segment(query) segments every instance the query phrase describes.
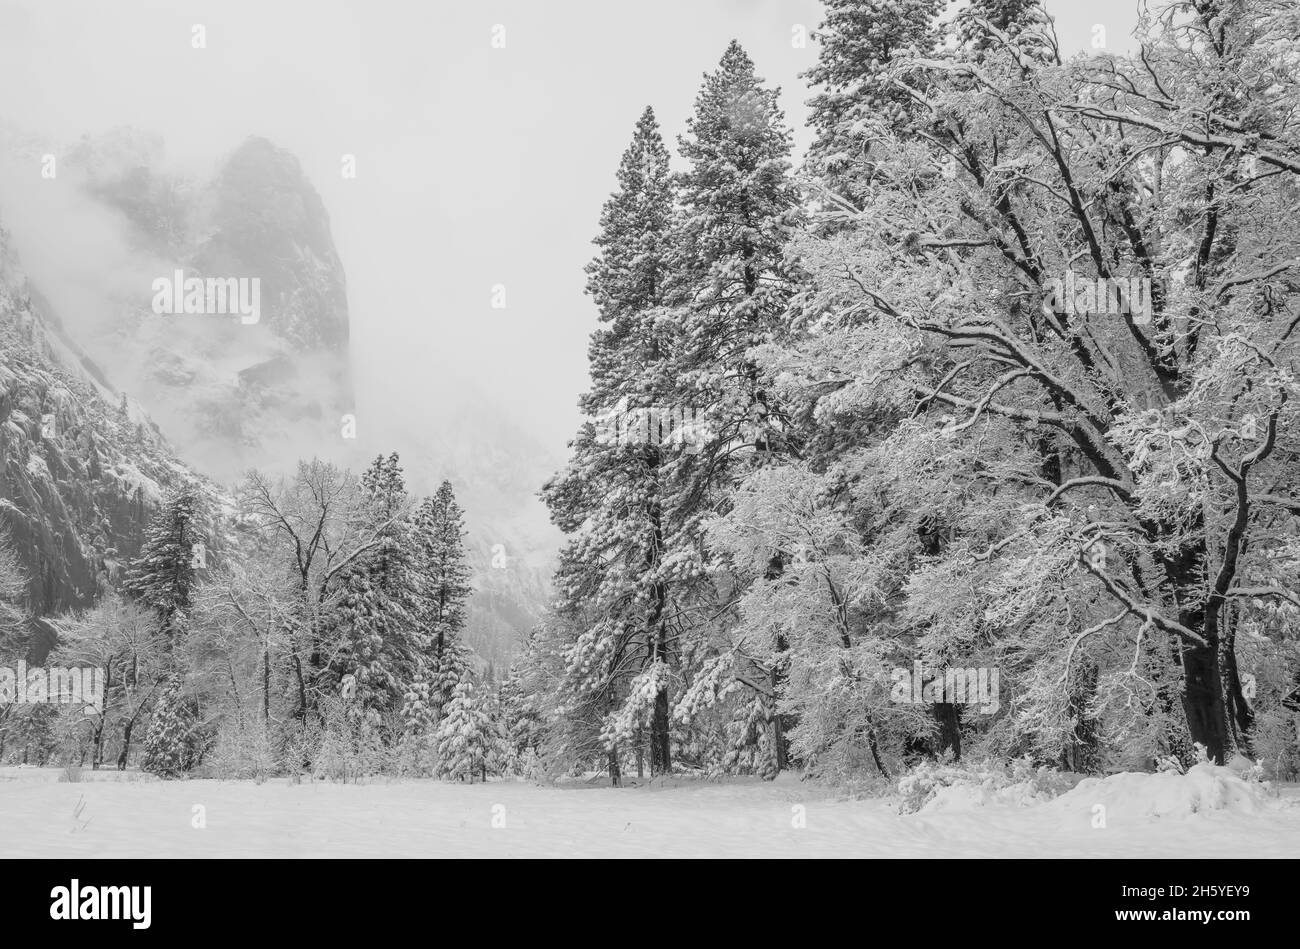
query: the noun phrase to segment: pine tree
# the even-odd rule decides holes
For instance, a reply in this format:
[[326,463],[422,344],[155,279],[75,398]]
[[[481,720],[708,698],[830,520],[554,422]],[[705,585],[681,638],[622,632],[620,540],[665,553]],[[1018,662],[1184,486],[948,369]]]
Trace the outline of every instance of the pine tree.
[[427,704],[434,723],[451,699],[454,687],[469,674],[471,652],[461,638],[467,621],[468,600],[472,593],[469,567],[464,544],[464,517],[450,482],[444,480],[432,497],[424,500],[416,511],[413,528],[414,570],[419,577],[418,596],[413,606],[415,620],[422,630],[426,642],[421,679],[421,697]]
[[[958,19],[958,38],[974,55],[977,59],[995,46],[987,27],[991,27],[1006,34],[1012,39],[1016,39],[1036,27],[1046,27],[1050,23],[1040,0],[972,0],[961,12]],[[1035,41],[1027,45],[1046,60],[1051,61],[1044,43],[1039,43],[1034,36]]]
[[404,516],[409,501],[397,454],[377,458],[362,476],[366,515],[375,525],[388,525],[380,534],[376,548],[355,559],[335,580],[335,603],[332,618],[341,645],[333,665],[336,676],[355,674],[361,705],[383,712],[400,708],[411,685],[421,675],[428,638],[416,616],[421,579],[410,551],[413,529]]
[[124,585],[127,595],[158,613],[164,629],[173,642],[183,626],[185,614],[190,608],[191,596],[196,580],[196,546],[205,542],[197,497],[192,488],[185,486],[171,494],[151,522],[139,555],[130,564]]
[[455,688],[462,682],[468,680],[472,674],[471,662],[472,652],[463,642],[458,634],[448,636],[440,653],[427,667],[429,703],[435,714],[435,720],[441,716],[453,697]]
[[754,361],[752,349],[784,338],[788,331],[786,316],[799,275],[785,254],[791,235],[802,219],[798,192],[790,176],[790,135],[778,104],[779,90],[764,88],[747,53],[733,40],[716,71],[706,76],[679,150],[691,165],[678,179],[682,210],[674,230],[672,271],[673,293],[684,337],[669,368],[679,399],[703,412],[710,437],[687,476],[693,507],[708,493],[709,483],[728,483],[738,465],[749,465],[770,453],[796,450],[789,440],[789,423]]
[[[595,628],[573,644],[564,685],[571,707],[588,709],[596,719],[611,718],[606,740],[612,779],[617,783],[618,743],[628,738],[622,721],[652,719],[652,771],[663,775],[671,770],[668,674],[659,675],[649,709],[626,707],[625,700],[646,695],[629,684],[630,677],[665,672],[669,659],[667,623],[672,592],[664,569],[663,470],[671,455],[684,449],[680,433],[662,431],[658,420],[674,417],[671,386],[665,371],[676,333],[663,308],[667,305],[673,198],[669,160],[652,108],[641,115],[617,173],[618,188],[602,210],[597,256],[588,266],[588,291],[599,308],[601,326],[593,335],[589,351],[592,386],[579,402],[589,419],[572,444],[573,457],[568,467],[548,483],[543,493],[558,526],[575,536],[562,554],[557,578],[561,593],[558,609],[569,617],[590,616]],[[642,421],[640,437],[628,438],[628,420]]]
[[477,776],[486,781],[487,773],[499,771],[504,755],[504,741],[498,724],[491,717],[489,703],[467,678],[456,686],[445,715],[436,730],[437,770],[441,777],[473,781]]
[[[512,665],[498,692],[498,704],[502,731],[506,746],[506,766],[514,773],[527,775],[531,769],[531,763],[541,753],[543,725],[543,718],[532,695],[528,693],[522,661],[517,659]],[[528,654],[527,650],[524,654],[524,662]]]
[[176,777],[190,770],[195,762],[195,749],[194,720],[190,705],[180,687],[179,682],[173,679],[162,693],[154,710],[144,742],[144,754],[141,765],[143,770],[167,778]]
[[911,94],[887,75],[897,57],[932,54],[939,41],[938,16],[944,6],[942,0],[825,0],[826,15],[816,35],[820,42],[818,63],[805,74],[811,85],[823,87],[810,99],[810,123],[818,134],[810,158],[832,183],[843,187],[846,174],[859,170],[870,146],[872,125],[894,126],[911,121],[919,109]]
[[[681,213],[674,230],[673,287],[684,338],[673,354],[671,373],[680,401],[696,407],[711,437],[695,453],[683,456],[673,470],[673,494],[665,506],[667,557],[679,575],[693,580],[705,613],[727,618],[730,583],[709,560],[703,540],[706,523],[728,507],[728,496],[747,473],[784,457],[798,457],[801,450],[793,423],[756,358],[755,349],[780,343],[789,337],[788,311],[802,275],[786,253],[791,236],[803,219],[798,192],[790,176],[790,136],[778,103],[779,90],[765,88],[746,52],[733,40],[716,71],[706,76],[679,150],[691,165],[679,178]],[[716,631],[701,623],[689,632],[683,651],[704,659],[712,650]],[[773,717],[777,770],[786,765],[781,716]],[[769,690],[780,692],[780,658],[764,671]],[[772,653],[777,657],[787,645],[779,634],[774,637]],[[777,573],[782,563],[773,552]]]

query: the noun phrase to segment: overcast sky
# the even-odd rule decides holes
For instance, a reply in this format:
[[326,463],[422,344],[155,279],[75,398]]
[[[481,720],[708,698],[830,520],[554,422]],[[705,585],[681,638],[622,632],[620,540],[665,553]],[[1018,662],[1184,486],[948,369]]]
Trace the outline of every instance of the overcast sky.
[[[250,0],[193,3],[182,0],[0,0],[0,116],[36,133],[67,141],[124,123],[159,132],[179,169],[203,175],[250,133],[264,135],[295,153],[324,198],[348,277],[359,410],[412,424],[437,424],[437,380],[466,377],[537,434],[558,457],[577,422],[575,399],[586,383],[586,346],[596,315],[582,288],[600,206],[612,188],[617,162],[644,105],[654,105],[671,146],[689,114],[703,73],[714,67],[731,37],[739,39],[770,84],[778,85],[801,150],[807,91],[798,75],[815,61],[816,49],[792,46],[794,25],[815,28],[822,16],[818,0],[563,0],[506,2]],[[1112,50],[1124,49],[1137,15],[1133,0],[1047,0],[1067,52],[1090,48],[1099,23]],[[340,168],[343,154],[356,155],[357,178],[344,180]],[[193,24],[206,27],[206,49],[192,47]],[[506,286],[506,309],[490,307],[496,284]],[[505,48],[491,45],[497,24],[504,26]]]

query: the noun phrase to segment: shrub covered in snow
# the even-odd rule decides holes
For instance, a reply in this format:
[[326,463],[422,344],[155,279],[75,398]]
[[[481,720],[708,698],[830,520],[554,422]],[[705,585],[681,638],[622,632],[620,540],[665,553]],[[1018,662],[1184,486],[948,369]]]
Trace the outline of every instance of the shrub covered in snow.
[[1252,779],[1259,773],[1257,769],[1244,769],[1241,774],[1231,768],[1202,762],[1181,773],[1175,770],[1166,770],[1151,774],[1130,772],[1083,780],[1076,787],[1053,802],[1053,806],[1072,813],[1094,815],[1103,813],[1108,827],[1120,822],[1141,823],[1156,819],[1176,819],[1215,813],[1256,814],[1273,792],[1269,784]]
[[455,686],[450,704],[436,731],[437,753],[437,772],[441,777],[472,781],[479,777],[485,780],[488,773],[498,773],[505,756],[505,742],[498,725],[492,719],[485,697],[468,681],[464,681]]
[[990,762],[963,764],[925,762],[898,780],[899,812],[905,814],[981,805],[997,802],[1024,805],[1049,800],[1069,789],[1074,781],[1070,775],[1041,766],[1034,767],[1028,759],[1016,759],[1007,764]]
[[192,703],[183,693],[178,683],[173,681],[165,690],[153,714],[144,743],[144,756],[141,764],[142,770],[164,777],[177,777],[189,771],[197,762],[200,755],[200,739],[195,724]]
[[322,701],[320,707],[321,722],[318,744],[310,758],[313,778],[355,783],[386,772],[390,769],[392,753],[385,739],[385,729],[383,723],[372,710],[366,710],[334,697]]

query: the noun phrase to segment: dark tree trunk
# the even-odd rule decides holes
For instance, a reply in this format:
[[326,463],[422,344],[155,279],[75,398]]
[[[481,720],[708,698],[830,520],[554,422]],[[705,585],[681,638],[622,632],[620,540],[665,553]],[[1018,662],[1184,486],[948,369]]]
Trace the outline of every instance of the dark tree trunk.
[[104,724],[102,720],[97,724],[93,736],[91,761],[92,759],[92,770],[99,770],[103,760],[103,740]]
[[622,778],[619,760],[619,751],[616,745],[608,751],[608,768],[612,787],[622,787]]
[[877,736],[873,727],[868,736],[868,745],[875,765],[883,777],[888,780],[892,779],[890,773],[882,761],[879,751]]
[[99,770],[103,762],[103,738],[108,716],[108,698],[112,684],[112,661],[106,662],[103,697],[103,703],[93,736],[92,755],[92,770]]
[[[1182,548],[1165,560],[1164,565],[1178,608],[1178,623],[1205,638],[1205,646],[1185,640],[1180,644],[1180,659],[1183,676],[1182,704],[1189,734],[1193,742],[1203,745],[1211,761],[1223,764],[1232,745],[1228,731],[1227,712],[1225,701],[1219,622],[1221,601],[1211,600],[1208,605],[1194,592],[1205,583],[1206,550],[1203,541]],[[1190,527],[1200,533],[1204,523],[1198,518]]]
[[773,713],[771,723],[772,738],[774,747],[774,761],[776,773],[788,770],[789,764],[786,744],[784,724],[780,715]]
[[1100,768],[1100,733],[1099,724],[1089,711],[1089,706],[1095,697],[1100,668],[1095,664],[1087,664],[1073,673],[1069,687],[1068,714],[1073,724],[1073,732],[1061,754],[1061,763],[1063,770],[1079,773],[1094,773]]
[[269,701],[271,681],[270,654],[269,645],[264,649],[263,658],[263,679],[264,693],[263,702],[264,724],[264,730],[269,732],[269,711],[270,701]]
[[295,650],[292,659],[292,665],[295,676],[299,700],[297,717],[305,724],[308,711],[308,698],[304,674],[300,657]]
[[661,688],[656,694],[652,720],[651,737],[651,776],[657,776],[671,774],[670,728],[668,695],[666,688]]
[[1239,746],[1249,755],[1253,752],[1252,734],[1255,716],[1242,690],[1239,670],[1235,654],[1235,631],[1224,635],[1221,642],[1220,659],[1228,705],[1227,713],[1234,743]]
[[[786,737],[786,724],[777,707],[783,679],[781,658],[779,654],[769,673],[772,706],[771,717],[771,729],[774,751],[774,766],[777,774],[789,769],[789,756]],[[783,636],[778,635],[775,640],[778,653],[782,653],[789,647]]]
[[119,771],[125,771],[129,755],[132,734],[135,722],[135,718],[133,717],[126,722],[123,732],[122,748],[117,760],[117,767]]
[[1210,759],[1222,765],[1229,745],[1217,641],[1207,646],[1190,645],[1183,648],[1182,657],[1184,676],[1183,706],[1192,740],[1204,746]]
[[[670,774],[672,769],[669,700],[666,684],[662,684],[656,693],[650,731],[650,764],[652,777]],[[653,584],[646,628],[651,647],[650,662],[668,663],[667,632],[663,619],[667,601],[667,588],[661,580]],[[661,509],[657,497],[650,507],[652,542],[645,557],[647,571],[657,570],[662,543]],[[661,460],[658,446],[652,446],[646,462],[656,471]]]
[[955,761],[961,761],[961,750],[960,707],[952,703],[936,703],[933,708],[933,713],[939,725],[939,754],[951,747]]
[[775,705],[780,683],[780,675],[778,669],[774,666],[770,673],[770,679],[773,707],[771,715],[771,734],[773,743],[774,763],[777,774],[788,769],[789,765],[785,734],[785,726],[781,716],[776,710]]

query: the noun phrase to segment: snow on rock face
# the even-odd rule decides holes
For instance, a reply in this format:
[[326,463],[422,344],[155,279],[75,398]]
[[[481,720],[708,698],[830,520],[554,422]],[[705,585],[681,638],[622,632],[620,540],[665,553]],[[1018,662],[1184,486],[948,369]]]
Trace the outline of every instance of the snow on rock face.
[[[152,423],[126,405],[96,376],[93,365],[45,317],[0,234],[0,525],[14,546],[27,575],[29,605],[37,616],[90,605],[124,559],[136,555],[146,525],[168,487],[193,476],[175,457]],[[42,662],[43,652],[30,658]]]
[[[294,156],[262,137],[250,137],[225,157],[209,182],[184,179],[163,170],[161,141],[130,129],[117,129],[97,138],[86,138],[68,157],[69,173],[82,176],[84,197],[123,216],[121,242],[129,249],[133,278],[108,285],[92,281],[100,314],[76,327],[77,343],[108,370],[114,384],[137,398],[188,462],[209,475],[233,483],[250,468],[279,468],[337,443],[342,416],[353,411],[346,279],[323,202]],[[159,314],[152,282],[164,278],[174,284],[178,270],[184,282],[192,278],[245,281],[251,305],[253,281],[257,281],[256,313],[176,313],[164,303]]]

